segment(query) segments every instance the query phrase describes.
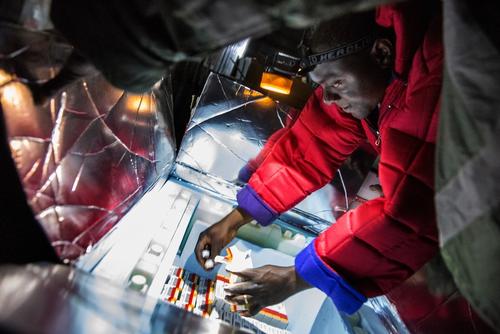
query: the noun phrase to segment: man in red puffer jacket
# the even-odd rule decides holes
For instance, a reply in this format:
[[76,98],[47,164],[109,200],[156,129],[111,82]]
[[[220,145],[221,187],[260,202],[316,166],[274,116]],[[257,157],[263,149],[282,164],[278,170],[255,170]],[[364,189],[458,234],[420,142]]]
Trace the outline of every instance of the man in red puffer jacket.
[[238,194],[238,207],[227,216],[200,235],[196,250],[197,260],[209,270],[213,266],[213,258],[235,235],[238,228],[253,219],[265,226],[331,180],[342,163],[362,142],[368,140],[380,156],[379,176],[384,196],[367,202],[342,216],[335,224],[321,234],[295,258],[295,267],[267,266],[239,273],[245,280],[227,291],[232,302],[248,306],[242,315],[253,315],[265,306],[275,304],[303,289],[314,286],[325,292],[342,312],[353,313],[370,297],[384,294],[405,280],[438,252],[438,240],[434,203],[434,157],[442,74],[443,55],[439,3],[415,1],[379,7],[376,12],[354,14],[319,26],[313,34],[310,45],[314,54],[304,60],[304,65],[316,65],[311,75],[312,79],[321,85],[310,98],[296,122],[282,134],[268,155],[251,177],[248,184]]

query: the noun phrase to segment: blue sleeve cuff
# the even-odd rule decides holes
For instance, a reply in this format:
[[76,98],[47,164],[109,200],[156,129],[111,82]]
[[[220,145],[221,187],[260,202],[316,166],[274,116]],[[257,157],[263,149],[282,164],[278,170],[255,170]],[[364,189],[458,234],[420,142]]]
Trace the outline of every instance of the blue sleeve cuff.
[[242,182],[247,183],[254,172],[254,170],[249,167],[247,163],[246,165],[241,168],[238,174],[238,180]]
[[367,299],[367,298],[357,291],[351,286],[341,277],[319,258],[314,247],[314,240],[303,250],[299,253],[295,259],[295,269],[302,279],[321,290],[331,298],[338,310],[351,314],[357,311]]
[[248,184],[238,192],[237,196],[238,206],[250,215],[260,224],[264,226],[269,225],[280,215],[266,203],[264,201]]

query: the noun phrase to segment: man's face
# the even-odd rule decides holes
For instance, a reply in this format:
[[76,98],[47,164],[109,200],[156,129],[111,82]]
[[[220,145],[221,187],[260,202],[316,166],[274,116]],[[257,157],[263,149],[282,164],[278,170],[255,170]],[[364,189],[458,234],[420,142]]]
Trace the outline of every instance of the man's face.
[[311,79],[323,87],[323,99],[326,104],[334,103],[341,108],[342,111],[349,114],[358,119],[363,119],[369,115],[376,107],[381,100],[388,84],[388,71],[383,69],[374,61],[371,58],[368,51],[363,52],[345,57],[338,60],[317,65],[315,69],[310,73]]

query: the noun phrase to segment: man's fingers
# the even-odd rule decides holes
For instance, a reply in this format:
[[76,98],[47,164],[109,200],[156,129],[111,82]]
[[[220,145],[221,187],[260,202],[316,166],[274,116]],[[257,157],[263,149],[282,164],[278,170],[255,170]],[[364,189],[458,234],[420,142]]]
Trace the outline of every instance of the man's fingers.
[[246,295],[238,295],[232,296],[228,295],[226,296],[226,300],[231,303],[239,305],[250,305],[254,299],[252,295],[244,294]]
[[215,265],[214,261],[212,259],[208,259],[205,261],[204,268],[205,270],[209,271],[213,269]]
[[232,296],[226,296],[226,300],[231,303],[234,304],[247,307],[245,308],[247,309],[243,310],[239,311],[239,314],[243,316],[248,317],[252,316],[258,313],[262,308],[252,295],[246,294],[242,295]]
[[202,250],[201,253],[201,257],[204,259],[208,259],[210,256],[210,250],[206,248]]
[[199,263],[204,269],[208,271],[212,270],[215,266],[214,258],[218,253],[219,251],[216,240],[212,240],[212,239],[208,234],[202,233],[199,237],[197,244],[195,248],[195,254],[196,258]]
[[[195,255],[197,260],[202,267],[205,267],[205,263],[208,258],[210,258],[211,252],[211,247],[209,238],[204,234],[200,234],[195,250]],[[207,258],[206,255],[207,251],[209,256]]]
[[248,269],[241,271],[237,272],[226,269],[226,271],[232,274],[236,275],[245,280],[250,280],[254,277],[256,272],[252,269]]
[[200,235],[195,248],[195,255],[198,262],[202,265],[204,264],[204,260],[201,253],[205,246],[204,237],[201,233]]
[[260,286],[260,285],[254,282],[248,281],[243,281],[245,282],[241,282],[227,285],[225,289],[226,292],[232,295],[239,295],[248,294],[253,295],[259,290]]
[[249,310],[247,310],[239,312],[240,315],[246,317],[250,317],[256,315],[262,308],[263,307],[258,304],[251,304]]

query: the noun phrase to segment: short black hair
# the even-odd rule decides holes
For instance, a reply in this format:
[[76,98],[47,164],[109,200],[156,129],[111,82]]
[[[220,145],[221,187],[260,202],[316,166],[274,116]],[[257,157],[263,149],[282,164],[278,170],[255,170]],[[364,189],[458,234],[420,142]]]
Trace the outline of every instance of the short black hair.
[[385,37],[390,38],[390,32],[377,25],[375,19],[375,10],[352,13],[327,21],[321,23],[315,26],[310,29],[306,43],[311,53],[321,53],[360,39],[369,35],[374,35],[374,37]]

